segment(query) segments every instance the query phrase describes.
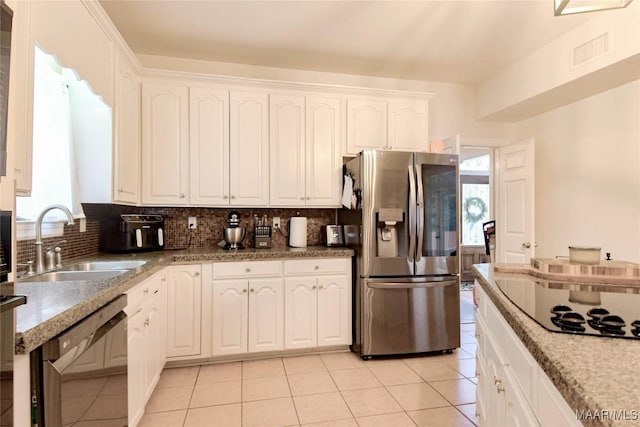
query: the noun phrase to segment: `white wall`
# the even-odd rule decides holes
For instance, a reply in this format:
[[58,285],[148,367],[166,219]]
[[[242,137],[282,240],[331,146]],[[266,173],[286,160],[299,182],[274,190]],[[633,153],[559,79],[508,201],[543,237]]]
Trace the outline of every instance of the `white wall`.
[[199,73],[262,79],[309,83],[424,92],[434,93],[435,97],[430,101],[429,114],[429,131],[431,140],[438,140],[458,134],[471,137],[496,138],[512,139],[515,126],[509,123],[476,122],[475,104],[476,106],[475,90],[474,86],[437,82],[419,81],[312,71],[287,69],[248,65],[138,54],[137,57],[145,68]]
[[536,147],[535,239],[539,245],[536,251],[537,257],[551,257],[568,254],[568,245],[590,245],[602,247],[603,254],[611,251],[613,259],[640,262],[640,80],[632,82],[517,123],[517,140],[534,136]]

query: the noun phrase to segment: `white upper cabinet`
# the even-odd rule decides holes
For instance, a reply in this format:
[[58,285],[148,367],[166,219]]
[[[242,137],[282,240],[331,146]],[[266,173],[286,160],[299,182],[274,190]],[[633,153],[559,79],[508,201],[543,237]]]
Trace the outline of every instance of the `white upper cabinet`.
[[269,151],[268,111],[269,105],[267,93],[256,91],[234,91],[230,92],[230,159],[229,163],[230,177],[230,204],[238,206],[267,206],[269,202]]
[[304,205],[306,192],[305,183],[305,96],[271,94],[270,100],[270,166],[271,176],[270,185],[271,189],[270,196],[271,206],[293,206]]
[[142,90],[142,200],[143,204],[168,205],[187,205],[189,153],[188,125],[189,121],[188,108],[188,86],[163,82],[144,82]]
[[115,109],[114,114],[115,120],[114,157],[115,161],[114,166],[113,201],[128,204],[136,204],[140,202],[140,152],[141,80],[139,75],[126,56],[120,52],[117,58],[115,81]]
[[341,177],[341,165],[340,148],[342,139],[341,100],[338,96],[308,95],[290,95],[276,94],[270,96],[270,182],[271,186],[270,201],[271,206],[338,206]]
[[428,151],[428,98],[426,97],[407,98],[390,97],[384,98],[348,98],[347,103],[347,155],[357,155],[361,150],[370,149],[404,151]]
[[347,101],[347,153],[355,155],[364,149],[384,149],[387,145],[387,101],[382,98],[349,98]]
[[388,104],[388,142],[387,149],[391,150],[406,151],[428,151],[428,137],[427,133],[428,111],[428,105],[426,100],[391,100]]
[[229,91],[217,88],[191,87],[189,91],[190,133],[190,204],[208,206],[229,204]]

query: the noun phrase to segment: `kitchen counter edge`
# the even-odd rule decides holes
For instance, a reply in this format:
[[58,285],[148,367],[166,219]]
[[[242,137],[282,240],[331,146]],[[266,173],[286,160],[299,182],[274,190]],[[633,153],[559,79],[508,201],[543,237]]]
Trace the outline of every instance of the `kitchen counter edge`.
[[[54,316],[25,330],[16,332],[16,354],[27,354],[84,318],[167,266],[174,264],[241,261],[246,260],[280,260],[308,258],[352,257],[355,251],[348,248],[332,248],[321,246],[314,246],[305,248],[248,249],[233,251],[218,249],[169,250],[129,254],[103,254],[71,260],[69,264],[87,261],[116,260],[147,260],[144,265],[114,278],[102,280],[67,282],[81,287],[89,293],[81,302]],[[46,286],[58,286],[50,282],[35,282],[31,278],[29,282],[17,282],[17,286],[24,284],[28,286],[35,286],[46,283]],[[32,294],[27,302],[36,305],[41,305]]]
[[[498,288],[495,282],[496,278],[506,278],[518,275],[494,272],[492,264],[474,264],[473,271],[476,279],[511,328],[575,413],[582,411],[593,414],[614,410],[640,411],[640,399],[637,395],[637,391],[640,387],[640,371],[633,368],[640,363],[634,362],[640,349],[640,342],[635,340],[556,333],[546,330],[523,312],[506,297]],[[626,421],[594,417],[581,420],[584,425],[596,426],[631,425]]]

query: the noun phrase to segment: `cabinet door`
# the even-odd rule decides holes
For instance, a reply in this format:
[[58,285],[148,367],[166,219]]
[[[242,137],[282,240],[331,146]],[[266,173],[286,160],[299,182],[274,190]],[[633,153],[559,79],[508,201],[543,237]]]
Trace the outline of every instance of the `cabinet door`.
[[279,278],[275,279],[255,279],[249,281],[248,349],[249,352],[256,352],[282,350],[283,346],[284,323],[283,300],[283,280]]
[[264,206],[269,204],[269,168],[268,95],[264,93],[245,91],[231,91],[230,97],[230,204],[238,206]]
[[305,203],[310,206],[340,206],[340,192],[342,180],[342,161],[340,148],[342,143],[341,132],[342,127],[341,114],[341,102],[339,98],[319,96],[308,96],[306,100],[305,141],[306,153],[304,167],[306,172],[305,187]]
[[271,95],[269,112],[270,128],[270,202],[271,206],[303,206],[305,201],[305,96],[285,95]]
[[247,327],[248,305],[248,280],[238,279],[240,280],[222,280],[214,281],[213,286],[213,309],[212,326],[213,330],[212,343],[212,354],[215,356],[229,354],[235,354],[247,352]]
[[227,90],[208,88],[190,87],[189,109],[190,119],[189,123],[190,129],[190,197],[189,201],[191,205],[224,205],[229,203],[229,94]]
[[387,104],[386,100],[377,98],[353,98],[347,100],[347,154],[354,155],[365,149],[384,149],[387,145]]
[[147,355],[147,351],[145,346],[144,325],[144,317],[143,313],[139,313],[128,318],[127,324],[128,346],[128,371],[127,375],[128,393],[128,417],[129,425],[136,426],[143,416],[146,402],[145,397],[145,364]]
[[189,141],[188,128],[188,87],[169,83],[158,83],[144,82],[142,90],[142,202],[146,204],[177,205],[187,204],[188,176],[188,145]]
[[144,389],[145,403],[149,399],[159,379],[163,367],[161,347],[162,341],[162,323],[160,317],[160,309],[159,305],[160,295],[155,295],[149,302],[149,307],[145,314],[144,327],[145,325],[145,340],[147,351],[145,363],[145,391]]
[[167,284],[168,310],[167,323],[168,327],[167,340],[167,357],[195,356],[201,354],[201,286],[200,265],[185,265],[167,267]]
[[124,55],[120,54],[117,58],[115,110],[115,125],[114,157],[115,161],[114,168],[114,187],[113,196],[114,202],[118,202],[130,204],[137,204],[140,200],[140,120],[140,107],[141,101],[140,78]]
[[352,344],[351,317],[351,285],[348,275],[342,276],[319,276],[317,280],[318,286],[318,346]]
[[426,100],[393,100],[388,103],[388,149],[402,151],[420,151],[424,152],[428,151],[428,143],[427,126],[428,120]]
[[285,292],[285,298],[284,305],[285,309],[284,330],[285,334],[284,348],[287,349],[315,347],[317,343],[317,286],[315,277],[301,277],[299,278],[286,278],[284,286]]

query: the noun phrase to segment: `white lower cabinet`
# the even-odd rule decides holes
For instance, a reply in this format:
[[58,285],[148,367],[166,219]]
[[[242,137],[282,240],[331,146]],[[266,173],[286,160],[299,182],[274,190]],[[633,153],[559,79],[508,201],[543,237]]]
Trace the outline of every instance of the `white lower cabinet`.
[[298,260],[284,261],[285,279],[285,349],[307,348],[319,346],[342,345],[351,344],[351,284],[349,259],[336,259]]
[[201,335],[202,291],[201,264],[192,264],[190,265],[175,265],[167,267],[164,271],[167,279],[167,296],[168,300],[167,319],[167,357],[172,360],[202,357]]
[[283,285],[281,261],[256,261],[239,263],[219,263],[213,265],[212,320],[212,356],[252,352],[276,351],[283,349],[283,303]]
[[496,307],[476,282],[475,287],[478,309],[476,313],[476,334],[478,341],[476,360],[478,382],[477,387],[476,409],[482,426],[581,426],[572,410],[533,358],[524,345],[510,328]]
[[166,360],[166,278],[163,270],[128,291],[128,302],[125,311],[128,316],[127,332],[128,358],[128,417],[130,426],[136,426],[144,414],[144,408],[158,381]]

